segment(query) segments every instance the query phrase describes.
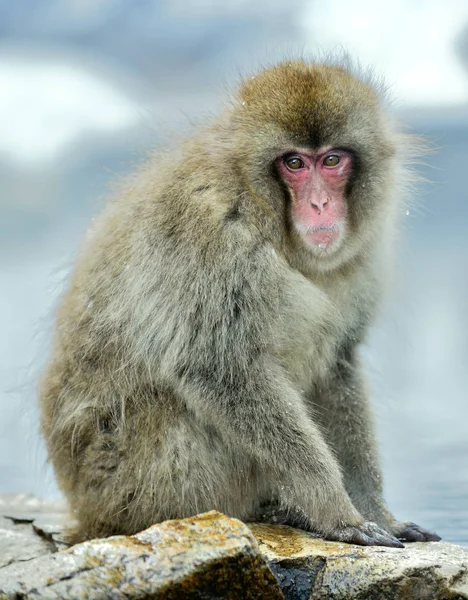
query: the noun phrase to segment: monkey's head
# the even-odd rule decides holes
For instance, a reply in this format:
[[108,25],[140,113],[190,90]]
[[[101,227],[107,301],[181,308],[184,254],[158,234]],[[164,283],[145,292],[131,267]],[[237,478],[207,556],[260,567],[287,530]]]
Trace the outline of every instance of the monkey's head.
[[379,236],[394,212],[395,200],[392,196],[397,160],[398,139],[383,111],[379,94],[373,85],[356,76],[346,67],[313,64],[297,61],[281,64],[244,81],[230,117],[230,127],[234,127],[239,169],[248,189],[253,196],[267,202],[284,224],[282,230],[287,232],[287,242],[300,252],[305,252],[321,269],[333,268],[354,255],[368,243]]

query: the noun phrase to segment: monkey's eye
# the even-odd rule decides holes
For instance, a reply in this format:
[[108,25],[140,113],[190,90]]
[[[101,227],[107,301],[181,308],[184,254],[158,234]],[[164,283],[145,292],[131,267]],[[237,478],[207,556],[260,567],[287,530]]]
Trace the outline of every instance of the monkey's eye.
[[286,159],[285,158],[285,163],[287,167],[291,170],[298,170],[304,168],[305,166],[304,162],[299,158],[297,156],[293,156]]
[[340,162],[341,159],[339,155],[333,154],[329,154],[331,155],[326,156],[323,161],[322,165],[329,167],[333,167],[337,166]]

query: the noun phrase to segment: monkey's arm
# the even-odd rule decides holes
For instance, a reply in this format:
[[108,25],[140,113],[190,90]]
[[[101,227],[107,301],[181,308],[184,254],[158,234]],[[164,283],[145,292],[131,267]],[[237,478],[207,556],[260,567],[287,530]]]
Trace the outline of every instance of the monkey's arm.
[[237,451],[249,454],[271,483],[272,493],[279,498],[283,507],[302,517],[302,526],[323,535],[328,539],[364,544],[398,546],[397,541],[373,524],[366,522],[356,510],[344,489],[339,468],[320,432],[305,411],[300,397],[281,372],[280,367],[267,360],[259,358],[250,365],[249,374],[242,372],[238,365],[233,365],[232,378],[215,369],[209,377],[205,371],[198,375],[191,370],[187,375],[187,397],[189,406],[199,418],[206,419],[220,431],[227,433],[226,443],[234,446]]
[[323,427],[340,463],[345,487],[354,504],[364,517],[377,523],[397,537],[409,541],[436,541],[440,539],[437,535],[426,530],[413,523],[397,521],[388,509],[383,497],[382,475],[380,467],[368,397],[359,364],[355,358],[351,356],[351,360],[341,359],[337,366],[337,371],[328,381],[326,387],[313,397],[313,401],[317,407],[317,416]]

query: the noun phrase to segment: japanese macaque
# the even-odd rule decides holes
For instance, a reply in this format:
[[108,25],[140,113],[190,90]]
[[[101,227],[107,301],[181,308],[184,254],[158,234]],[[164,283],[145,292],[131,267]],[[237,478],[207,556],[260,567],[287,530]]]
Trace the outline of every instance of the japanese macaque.
[[412,139],[399,133],[385,113],[378,88],[347,66],[296,61],[279,64],[243,81],[226,110],[175,149],[162,150],[121,186],[120,193],[93,223],[58,311],[52,355],[41,383],[42,428],[59,483],[77,520],[72,541],[114,534],[131,534],[162,520],[180,518],[215,509],[245,521],[261,520],[288,523],[328,539],[365,545],[402,546],[402,542],[441,539],[417,525],[396,520],[386,506],[366,390],[357,353],[377,310],[399,205],[404,157]]

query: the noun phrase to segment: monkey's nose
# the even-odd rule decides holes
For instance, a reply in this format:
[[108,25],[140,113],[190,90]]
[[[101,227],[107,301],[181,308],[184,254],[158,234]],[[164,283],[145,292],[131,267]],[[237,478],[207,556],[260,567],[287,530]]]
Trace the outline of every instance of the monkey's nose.
[[319,196],[317,197],[313,197],[311,200],[311,206],[312,206],[318,210],[318,215],[322,212],[329,201],[329,197],[325,196]]

